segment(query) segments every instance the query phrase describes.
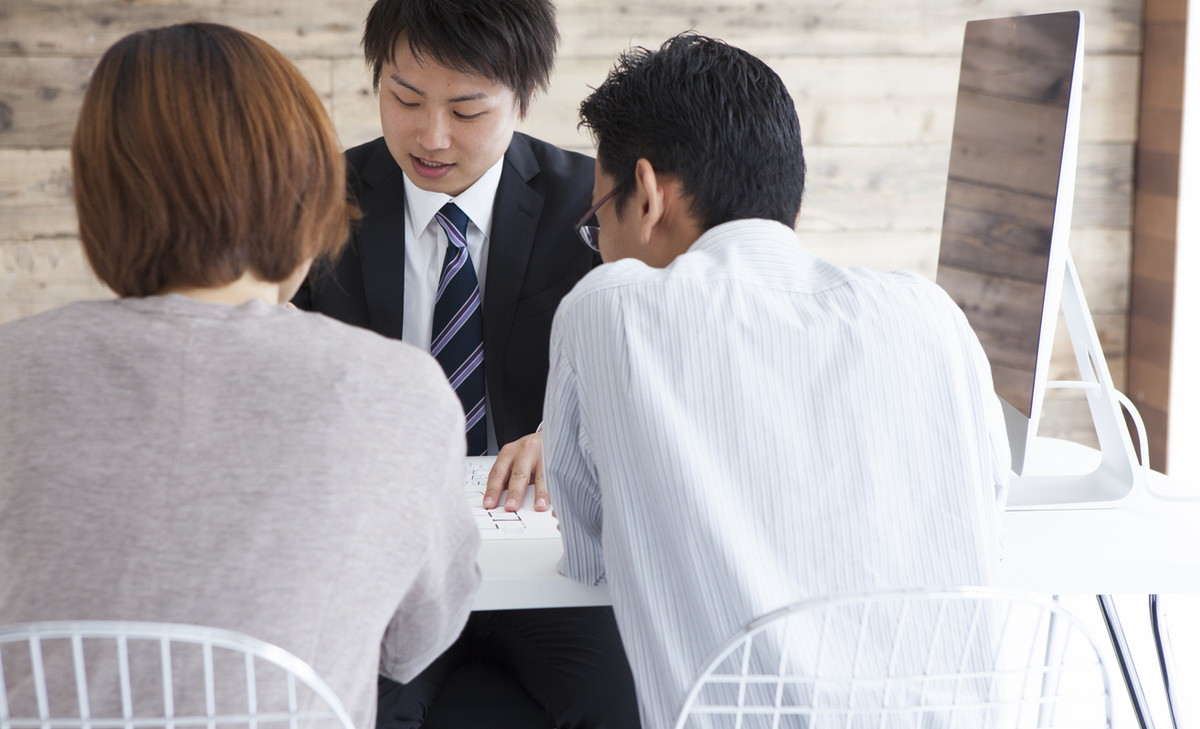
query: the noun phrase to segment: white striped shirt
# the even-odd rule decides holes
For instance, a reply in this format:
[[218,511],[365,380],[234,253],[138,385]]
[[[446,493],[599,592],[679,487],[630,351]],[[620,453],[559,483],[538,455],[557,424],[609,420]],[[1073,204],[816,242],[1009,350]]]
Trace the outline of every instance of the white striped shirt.
[[801,249],[792,230],[776,222],[747,219],[711,228],[667,268],[657,270],[630,258],[594,270],[562,301],[554,321],[545,420],[545,464],[564,539],[563,573],[585,583],[607,582],[634,675],[645,729],[669,729],[687,688],[709,653],[749,619],[801,598],[869,589],[988,584],[998,561],[999,518],[1008,476],[1008,444],[986,357],[960,310],[938,286],[916,275],[840,268]]

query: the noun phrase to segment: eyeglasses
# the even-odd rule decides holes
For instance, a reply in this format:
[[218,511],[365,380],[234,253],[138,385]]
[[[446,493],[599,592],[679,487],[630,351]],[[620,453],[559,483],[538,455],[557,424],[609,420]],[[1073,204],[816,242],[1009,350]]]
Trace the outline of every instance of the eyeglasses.
[[587,221],[594,217],[600,208],[614,196],[618,188],[614,186],[610,191],[603,196],[583,215],[575,225],[576,232],[587,247],[595,252],[599,253],[599,236],[600,230],[599,225],[585,225]]

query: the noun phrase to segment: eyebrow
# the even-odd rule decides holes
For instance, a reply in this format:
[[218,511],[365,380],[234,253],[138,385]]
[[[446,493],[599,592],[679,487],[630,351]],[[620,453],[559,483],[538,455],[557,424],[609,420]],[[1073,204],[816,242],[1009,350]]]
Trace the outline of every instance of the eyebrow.
[[[464,95],[455,97],[449,99],[447,103],[457,103],[484,99],[488,96],[485,92],[480,91],[473,94]],[[417,94],[422,97],[427,97],[427,94],[406,81],[398,74],[390,74],[391,80]]]

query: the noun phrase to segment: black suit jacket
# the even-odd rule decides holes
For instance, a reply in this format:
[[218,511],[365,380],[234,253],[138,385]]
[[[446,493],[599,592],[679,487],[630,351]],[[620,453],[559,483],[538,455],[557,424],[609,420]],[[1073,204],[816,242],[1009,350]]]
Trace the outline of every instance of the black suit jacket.
[[[592,159],[516,133],[505,155],[494,206],[484,304],[484,363],[491,418],[501,445],[533,432],[541,421],[548,367],[549,336],[553,315],[560,300],[599,260],[574,233],[573,223],[589,208],[595,167]],[[399,340],[403,334],[405,223],[403,173],[380,138],[347,151],[349,185],[364,215],[337,261],[319,263],[293,300],[298,307],[313,310]]]

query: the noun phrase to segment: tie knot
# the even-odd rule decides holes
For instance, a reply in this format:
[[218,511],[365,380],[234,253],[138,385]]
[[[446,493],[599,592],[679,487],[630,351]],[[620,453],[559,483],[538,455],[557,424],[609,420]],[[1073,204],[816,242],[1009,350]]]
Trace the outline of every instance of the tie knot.
[[466,235],[468,216],[455,203],[451,202],[444,205],[435,216],[449,237],[451,244],[457,247],[462,247],[466,245]]

